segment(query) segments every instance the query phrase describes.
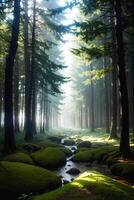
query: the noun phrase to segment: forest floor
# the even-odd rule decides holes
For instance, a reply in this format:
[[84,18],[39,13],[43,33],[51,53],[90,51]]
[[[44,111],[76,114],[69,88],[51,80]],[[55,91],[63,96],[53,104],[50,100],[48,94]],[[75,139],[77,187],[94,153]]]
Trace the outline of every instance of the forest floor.
[[[108,135],[101,130],[98,129],[95,133],[91,133],[87,130],[60,130],[50,131],[48,135],[42,134],[37,135],[33,141],[29,142],[25,142],[22,138],[22,134],[18,134],[17,139],[17,150],[14,154],[6,155],[0,154],[1,161],[0,162],[0,196],[2,196],[2,200],[8,199],[10,194],[10,200],[20,199],[45,200],[81,200],[84,198],[94,200],[114,200],[119,199],[126,200],[130,200],[134,199],[134,158],[127,160],[122,160],[119,155],[119,140],[109,140]],[[133,134],[131,134],[131,150],[134,154],[134,143]]]

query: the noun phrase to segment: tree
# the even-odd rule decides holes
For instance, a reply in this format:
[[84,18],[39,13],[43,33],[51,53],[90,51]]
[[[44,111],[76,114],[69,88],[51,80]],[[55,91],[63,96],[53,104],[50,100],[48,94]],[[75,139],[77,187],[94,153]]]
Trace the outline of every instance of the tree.
[[16,148],[15,143],[13,125],[13,70],[14,62],[18,45],[19,28],[20,20],[20,0],[14,0],[14,7],[13,18],[12,31],[10,43],[8,53],[6,60],[5,75],[5,106],[5,121],[4,119],[5,125],[5,135],[4,146],[4,150],[7,152],[13,152],[15,149]]
[[122,111],[121,126],[121,130],[120,147],[120,151],[122,157],[123,155],[123,158],[127,158],[130,154],[129,135],[129,109],[128,94],[126,77],[125,66],[125,57],[124,48],[123,35],[123,31],[122,12],[122,1],[120,0],[116,0],[115,3],[116,21],[116,32],[117,50],[117,55],[119,71],[120,90],[120,98]]

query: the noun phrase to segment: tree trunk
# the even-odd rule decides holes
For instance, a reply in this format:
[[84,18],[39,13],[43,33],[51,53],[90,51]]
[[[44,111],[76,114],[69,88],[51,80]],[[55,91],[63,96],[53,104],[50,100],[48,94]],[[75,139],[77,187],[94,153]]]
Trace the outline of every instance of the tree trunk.
[[19,73],[18,64],[18,60],[15,64],[15,68],[14,83],[14,123],[15,133],[18,133],[19,131]]
[[121,155],[123,158],[127,158],[128,157],[130,153],[129,136],[129,111],[128,94],[127,85],[125,69],[125,59],[124,48],[123,35],[122,16],[122,1],[120,0],[116,0],[115,10],[116,14],[116,30],[117,48],[118,62],[119,72],[120,90],[120,96],[122,112],[121,126],[121,130],[120,147],[120,151]]
[[5,106],[5,120],[4,118],[5,126],[5,131],[4,146],[4,150],[7,152],[14,152],[16,148],[14,135],[13,124],[13,70],[14,62],[18,45],[19,26],[20,20],[20,0],[14,0],[14,16],[12,28],[12,33],[9,48],[8,54],[6,59],[5,76]]
[[[109,105],[110,107],[109,102],[108,90],[108,86],[107,73],[104,78],[104,82],[105,88],[104,86],[105,94],[105,123],[106,133],[110,133],[110,126],[109,111]],[[104,68],[107,67],[107,59],[104,55]]]
[[31,120],[31,102],[29,87],[30,89],[30,71],[31,73],[30,64],[30,54],[29,43],[29,39],[28,22],[28,0],[25,0],[24,3],[25,16],[24,25],[24,51],[25,67],[25,140],[29,140],[33,139],[32,127]]
[[[90,105],[91,111],[91,131],[94,132],[95,130],[95,126],[94,122],[95,124],[94,113],[94,84],[92,80],[91,83],[91,107]],[[91,70],[93,70],[92,64],[91,66]]]
[[111,128],[110,139],[117,138],[117,115],[118,111],[117,98],[117,54],[116,37],[115,22],[115,18],[114,16],[115,14],[113,10],[111,16],[112,32],[112,65],[113,69],[112,74],[112,124]]
[[0,88],[0,128],[1,130],[2,120],[2,103],[3,91],[1,85]]
[[30,93],[31,97],[30,97],[32,100],[32,120],[31,118],[32,122],[32,132],[34,136],[36,133],[36,93],[35,89],[36,91],[35,82],[35,36],[36,20],[36,0],[33,0],[33,20],[32,35],[32,51],[31,66],[31,72],[30,87]]

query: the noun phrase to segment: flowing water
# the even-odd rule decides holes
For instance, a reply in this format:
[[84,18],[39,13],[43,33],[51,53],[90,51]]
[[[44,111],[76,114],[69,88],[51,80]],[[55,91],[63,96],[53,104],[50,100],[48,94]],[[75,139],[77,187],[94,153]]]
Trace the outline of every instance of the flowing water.
[[[96,170],[101,172],[106,175],[110,175],[110,171],[106,165],[100,165],[95,161],[92,163],[86,162],[88,163],[80,163],[74,162],[71,160],[72,156],[71,156],[67,158],[66,163],[65,165],[55,170],[55,173],[61,177],[63,185],[65,181],[66,182],[70,182],[74,179],[76,178],[81,174],[86,171],[92,170]],[[72,168],[76,168],[80,170],[80,174],[75,175],[66,173],[69,169],[71,169]],[[74,152],[77,148],[77,146],[76,145],[68,146],[64,145],[65,147],[70,149],[72,152],[73,154]],[[61,143],[64,144],[64,140],[66,139],[62,139]]]

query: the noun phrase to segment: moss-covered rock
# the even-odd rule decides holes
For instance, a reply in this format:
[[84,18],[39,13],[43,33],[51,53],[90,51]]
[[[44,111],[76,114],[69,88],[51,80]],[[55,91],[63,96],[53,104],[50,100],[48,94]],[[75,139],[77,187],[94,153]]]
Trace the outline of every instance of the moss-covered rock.
[[116,150],[110,153],[109,154],[106,160],[106,162],[109,167],[113,165],[114,164],[118,163],[118,160],[120,155],[118,150]]
[[72,157],[72,161],[77,162],[89,162],[93,161],[93,154],[91,150],[87,150],[85,151],[81,151],[73,155],[75,156]]
[[48,139],[53,142],[59,143],[60,145],[62,137],[60,136],[47,136],[47,140]]
[[107,147],[103,146],[105,147],[101,147],[94,149],[93,155],[94,153],[94,160],[98,160],[100,162],[104,162],[114,150],[114,148],[110,146],[105,146]]
[[58,148],[65,153],[63,154],[67,155],[65,156],[68,157],[72,155],[72,151],[68,148],[62,147]]
[[64,141],[64,145],[69,146],[75,145],[75,141],[72,139],[67,139],[65,140]]
[[66,160],[66,157],[64,152],[58,148],[54,147],[50,147],[46,148],[34,153],[31,155],[36,164],[40,166],[48,169],[50,168],[50,169],[59,167],[65,164]]
[[80,142],[77,146],[77,148],[90,148],[91,146],[91,142],[89,141],[84,141]]
[[29,144],[24,144],[22,147],[24,150],[30,153],[35,152],[41,149],[41,147],[39,145],[31,143],[27,143]]
[[120,200],[118,199],[125,200],[133,200],[134,198],[134,190],[128,186],[124,184],[119,183],[119,182],[101,174],[101,173],[93,171],[89,171],[91,172],[86,172],[76,179],[73,182],[69,183],[63,187],[56,190],[43,195],[37,196],[32,198],[34,199],[31,200],[64,200],[62,199],[71,200],[84,200],[82,199],[91,200]]
[[121,176],[125,178],[130,180],[134,180],[134,163],[117,163],[113,165],[112,164],[111,170],[112,174],[119,176]]
[[100,162],[106,162],[106,159],[111,155],[114,150],[115,152],[115,148],[110,146],[107,147],[107,146],[103,147],[93,148],[90,150],[89,148],[87,151],[87,148],[81,148],[77,151],[80,151],[74,155],[72,159],[73,161],[78,162],[90,162],[96,160]]
[[40,146],[44,148],[51,147],[64,147],[64,145],[60,144],[57,143],[48,139],[46,139],[40,142],[39,143]]
[[15,162],[20,162],[24,163],[33,164],[33,162],[32,158],[28,155],[24,153],[14,153],[16,154],[11,154],[7,156],[3,159],[4,161]]
[[11,162],[3,161],[4,162],[0,162],[0,196],[2,200],[11,199],[9,200],[14,200],[19,196],[22,194],[28,194],[30,193],[37,194],[55,189],[61,186],[61,182],[60,178],[51,172],[45,169],[31,165],[20,163]]

